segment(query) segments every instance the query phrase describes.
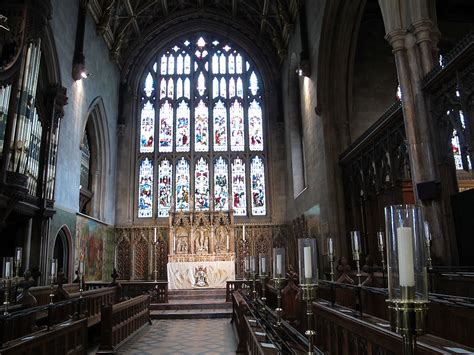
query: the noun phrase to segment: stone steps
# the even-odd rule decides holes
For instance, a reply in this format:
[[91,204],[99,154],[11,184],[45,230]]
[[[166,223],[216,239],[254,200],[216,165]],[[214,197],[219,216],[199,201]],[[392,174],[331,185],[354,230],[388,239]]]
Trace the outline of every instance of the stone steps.
[[170,290],[168,294],[169,303],[156,303],[150,305],[150,315],[152,319],[183,319],[216,318],[229,318],[232,314],[232,304],[225,302],[226,289],[193,289],[191,290]]

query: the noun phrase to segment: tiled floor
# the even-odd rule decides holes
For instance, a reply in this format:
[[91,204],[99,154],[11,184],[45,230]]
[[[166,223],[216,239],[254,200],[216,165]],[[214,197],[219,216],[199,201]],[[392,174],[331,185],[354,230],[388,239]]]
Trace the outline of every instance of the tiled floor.
[[147,327],[146,329],[135,337],[131,339],[119,349],[121,354],[132,355],[153,355],[157,354],[161,355],[196,354],[235,354],[235,350],[237,346],[230,319],[205,319],[159,320],[155,320],[152,326]]

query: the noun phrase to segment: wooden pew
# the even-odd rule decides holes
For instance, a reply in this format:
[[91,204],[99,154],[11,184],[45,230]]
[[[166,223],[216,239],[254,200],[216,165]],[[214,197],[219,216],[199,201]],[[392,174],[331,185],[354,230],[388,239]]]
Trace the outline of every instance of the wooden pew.
[[0,350],[0,354],[5,355],[22,355],[26,354],[43,355],[61,354],[76,355],[83,355],[87,354],[87,319],[62,323],[54,327],[47,331],[42,331],[19,339],[7,347]]
[[150,297],[147,295],[142,295],[114,305],[106,305],[102,307],[101,314],[101,344],[98,353],[105,354],[114,354],[117,348],[121,345],[131,336],[147,324],[151,324],[149,304],[150,306]]

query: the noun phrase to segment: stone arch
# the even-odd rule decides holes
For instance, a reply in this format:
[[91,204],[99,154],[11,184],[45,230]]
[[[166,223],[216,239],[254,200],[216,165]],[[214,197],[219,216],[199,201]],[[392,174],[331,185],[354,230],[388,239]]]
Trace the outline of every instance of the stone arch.
[[87,118],[81,131],[88,134],[91,152],[90,171],[90,183],[92,195],[90,213],[91,216],[100,220],[105,220],[107,189],[107,177],[110,173],[111,148],[110,143],[110,137],[104,103],[102,97],[97,97],[92,101],[87,114]]
[[51,248],[50,252],[51,258],[58,258],[58,270],[62,268],[65,276],[69,282],[72,282],[74,275],[74,255],[73,248],[74,244],[71,232],[68,226],[64,224],[59,229],[56,233],[51,243]]

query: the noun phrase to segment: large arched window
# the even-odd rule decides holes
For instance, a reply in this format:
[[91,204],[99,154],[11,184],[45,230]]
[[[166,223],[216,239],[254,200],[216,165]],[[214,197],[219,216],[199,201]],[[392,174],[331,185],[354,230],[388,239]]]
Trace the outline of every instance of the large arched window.
[[167,217],[172,206],[177,210],[213,211],[233,209],[235,216],[263,216],[267,214],[266,182],[266,158],[263,90],[259,72],[249,57],[235,45],[214,35],[201,34],[184,38],[170,44],[157,54],[144,72],[140,89],[139,133],[138,146],[138,218]]

